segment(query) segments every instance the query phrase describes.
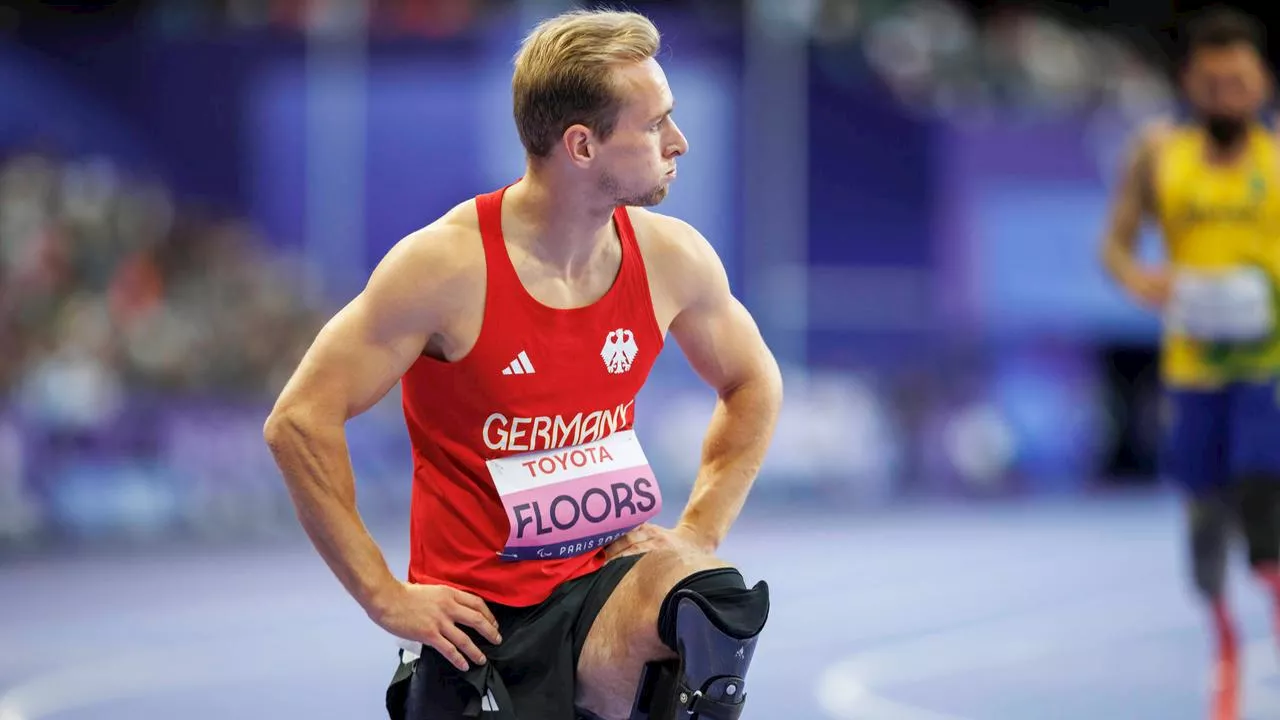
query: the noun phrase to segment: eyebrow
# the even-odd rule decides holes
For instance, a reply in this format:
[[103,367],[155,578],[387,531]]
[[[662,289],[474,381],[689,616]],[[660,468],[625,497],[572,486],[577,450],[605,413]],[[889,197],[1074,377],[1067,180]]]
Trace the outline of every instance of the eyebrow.
[[669,115],[673,113],[675,105],[676,104],[672,102],[665,111],[651,118],[649,122],[656,122]]

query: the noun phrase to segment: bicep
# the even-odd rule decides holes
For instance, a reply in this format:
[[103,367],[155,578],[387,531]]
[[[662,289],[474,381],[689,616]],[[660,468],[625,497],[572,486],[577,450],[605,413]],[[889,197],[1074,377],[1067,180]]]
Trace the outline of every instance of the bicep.
[[422,352],[427,340],[426,334],[419,330],[399,326],[397,319],[380,314],[378,304],[362,293],[335,315],[318,334],[281,396],[281,403],[307,407],[314,411],[344,421],[366,411],[384,397]]
[[685,273],[681,277],[682,287],[697,288],[696,294],[688,298],[671,323],[670,330],[694,371],[707,383],[722,393],[751,380],[777,374],[777,366],[754,320],[748,311],[732,293],[722,263],[706,241],[697,236],[699,251],[692,262],[678,263]]
[[418,269],[430,266],[418,252],[400,247],[394,249],[373,273],[365,289],[331,319],[319,333],[281,395],[278,406],[302,411],[329,421],[344,421],[366,411],[384,397],[422,353],[435,326],[433,309],[436,281],[422,276]]
[[776,366],[754,320],[744,306],[727,291],[716,301],[689,308],[679,314],[672,323],[671,330],[693,370],[707,383],[722,393],[751,380],[776,372]]
[[1112,199],[1108,220],[1107,244],[1128,248],[1135,247],[1143,224],[1154,205],[1153,176],[1153,142],[1149,134],[1139,139],[1127,160]]

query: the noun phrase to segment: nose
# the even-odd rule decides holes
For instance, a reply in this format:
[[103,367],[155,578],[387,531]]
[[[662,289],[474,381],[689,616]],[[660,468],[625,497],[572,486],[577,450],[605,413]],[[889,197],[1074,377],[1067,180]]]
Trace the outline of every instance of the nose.
[[669,123],[669,127],[674,134],[673,138],[668,146],[668,154],[672,157],[677,157],[686,154],[688,150],[688,140],[672,119]]

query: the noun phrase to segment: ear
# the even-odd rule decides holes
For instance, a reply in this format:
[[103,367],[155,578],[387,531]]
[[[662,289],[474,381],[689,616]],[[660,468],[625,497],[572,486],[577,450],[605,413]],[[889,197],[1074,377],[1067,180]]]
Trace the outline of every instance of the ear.
[[562,141],[571,162],[580,167],[585,167],[591,164],[597,153],[592,131],[583,124],[574,124],[567,128],[562,137]]

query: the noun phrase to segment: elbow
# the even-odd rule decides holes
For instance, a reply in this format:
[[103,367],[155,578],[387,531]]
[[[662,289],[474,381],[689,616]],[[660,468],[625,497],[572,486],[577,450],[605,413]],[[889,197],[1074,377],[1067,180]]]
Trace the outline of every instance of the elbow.
[[278,456],[280,452],[294,443],[305,434],[304,427],[298,412],[286,407],[277,406],[267,418],[263,428],[263,438],[272,453]]
[[1139,242],[1140,224],[1125,220],[1116,222],[1107,228],[1098,251],[1098,260],[1104,271],[1114,279],[1118,279],[1135,260]]
[[341,432],[345,419],[329,407],[313,402],[293,402],[281,401],[270,413],[263,426],[263,437],[268,447],[276,458],[300,446],[311,447],[330,438],[333,432]]
[[1122,254],[1115,241],[1109,239],[1102,244],[1099,253],[1099,263],[1104,273],[1112,280],[1118,280]]
[[1105,268],[1109,268],[1113,263],[1117,248],[1117,243],[1112,233],[1108,233],[1099,244],[1097,258],[1100,264]]

